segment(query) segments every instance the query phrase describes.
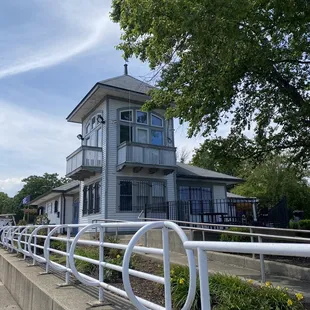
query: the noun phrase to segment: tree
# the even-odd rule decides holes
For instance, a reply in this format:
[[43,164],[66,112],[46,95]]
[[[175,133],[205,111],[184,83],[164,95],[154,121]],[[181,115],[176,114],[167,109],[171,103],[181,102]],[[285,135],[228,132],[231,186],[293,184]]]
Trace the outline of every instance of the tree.
[[111,20],[119,23],[122,30],[122,41],[118,48],[123,50],[125,60],[133,56],[149,63],[151,69],[156,71],[158,89],[152,89],[151,96],[144,109],[166,108],[168,117],[176,117],[189,122],[189,137],[202,131],[206,137],[215,132],[222,123],[229,122],[231,126],[231,134],[238,138],[246,128],[254,128],[256,143],[252,151],[257,155],[286,151],[294,161],[308,162],[310,155],[310,97],[309,93],[310,55],[309,35],[310,31],[310,2],[305,0],[235,0],[231,1],[193,0],[112,0]]
[[268,159],[254,168],[248,171],[248,175],[245,182],[236,186],[232,191],[237,194],[248,197],[267,198],[275,202],[279,200],[285,195],[287,198],[289,208],[293,210],[302,210],[306,211],[306,215],[310,217],[309,199],[310,201],[310,189],[305,178],[308,176],[306,171],[300,166],[296,165],[291,165],[285,156],[275,156]]
[[10,213],[12,209],[12,205],[13,201],[6,193],[2,192],[0,192],[0,214],[5,214]]
[[39,176],[33,175],[26,178],[21,181],[25,183],[23,187],[14,197],[15,206],[19,206],[25,197],[30,196],[32,200],[52,189],[56,187],[60,186],[70,181],[70,179],[60,177],[57,173],[50,174],[48,173],[44,173],[43,176]]
[[244,136],[238,137],[229,135],[227,138],[210,139],[206,139],[194,153],[192,160],[192,164],[203,168],[213,170],[217,172],[224,173],[235,176],[243,177],[246,176],[249,166],[253,166],[255,162],[263,160],[263,158],[256,159],[250,157],[251,151],[254,146],[254,142]]
[[177,160],[182,163],[186,163],[190,157],[190,152],[186,147],[182,147],[180,150],[178,147],[176,154]]

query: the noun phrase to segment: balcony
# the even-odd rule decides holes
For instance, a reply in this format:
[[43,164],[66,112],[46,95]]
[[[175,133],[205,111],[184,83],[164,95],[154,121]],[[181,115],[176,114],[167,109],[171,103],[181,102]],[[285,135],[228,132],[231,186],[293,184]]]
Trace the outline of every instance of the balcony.
[[91,176],[95,175],[96,172],[102,172],[102,149],[98,147],[82,146],[70,155],[67,157],[66,176],[71,178],[75,180],[83,180]]
[[138,173],[143,169],[147,169],[148,173],[152,174],[158,171],[163,171],[165,175],[172,173],[176,168],[176,149],[173,147],[159,146],[129,142],[123,142],[118,148],[118,160],[117,171],[120,171],[126,167],[133,167],[133,172]]

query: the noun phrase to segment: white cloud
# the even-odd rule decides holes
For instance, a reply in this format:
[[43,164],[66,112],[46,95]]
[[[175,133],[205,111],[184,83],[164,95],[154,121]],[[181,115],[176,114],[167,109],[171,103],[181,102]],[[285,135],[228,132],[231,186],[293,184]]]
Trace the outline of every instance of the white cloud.
[[119,32],[117,26],[112,23],[109,18],[110,1],[95,0],[82,2],[78,4],[74,1],[64,1],[60,0],[38,1],[31,1],[37,14],[33,16],[29,16],[29,20],[18,25],[15,30],[10,32],[9,37],[6,29],[0,30],[1,44],[4,48],[0,48],[0,79],[5,77],[40,68],[51,66],[57,64],[89,50],[104,42],[104,38],[111,37],[112,33]]
[[23,184],[21,180],[24,178],[22,177],[20,178],[11,178],[0,180],[0,192],[4,192],[8,194],[11,198],[12,197],[22,188]]
[[0,141],[0,155],[2,164],[0,171],[0,187],[12,189],[11,188],[19,184],[22,176],[28,176],[34,174],[42,174],[46,172],[52,173],[56,172],[63,176],[65,173],[66,157],[79,147],[79,141],[75,138],[80,129],[79,125],[67,123],[63,117],[57,117],[34,109],[28,110],[19,106],[6,102],[0,101],[0,132],[2,133]]

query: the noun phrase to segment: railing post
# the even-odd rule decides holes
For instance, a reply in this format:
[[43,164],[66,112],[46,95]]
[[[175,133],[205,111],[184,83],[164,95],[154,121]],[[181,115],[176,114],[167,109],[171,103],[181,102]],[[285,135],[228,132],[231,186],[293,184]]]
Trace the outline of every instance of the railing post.
[[[264,258],[264,254],[259,254],[260,258],[261,275],[261,279],[262,283],[265,283],[266,281],[265,271]],[[262,243],[262,238],[260,235],[258,238],[259,243]]]
[[[102,226],[100,226],[99,244],[99,281],[101,284],[104,280],[104,268],[101,263],[104,262],[104,245],[103,247],[104,239],[104,230]],[[104,291],[102,286],[99,286],[99,303],[102,303],[104,299]]]
[[[66,256],[66,268],[67,268],[65,276],[65,285],[69,285],[70,278],[70,274],[68,270],[70,266],[69,263],[69,258],[70,257]],[[66,253],[69,253],[70,251],[71,244],[70,243],[71,228],[69,227],[67,227],[67,232],[66,249]]]
[[[46,261],[45,272],[47,275],[49,272],[49,265]],[[46,243],[47,241],[47,248],[50,248],[50,244],[49,240],[45,240]],[[50,231],[50,227],[48,227],[47,230],[47,235],[49,235]],[[50,255],[50,251],[48,251],[48,259]]]
[[164,270],[164,274],[165,288],[164,286],[165,292],[165,309],[172,309],[171,294],[170,272],[170,259],[169,238],[169,231],[167,227],[163,227],[162,230],[163,253]]
[[201,309],[204,310],[211,310],[210,293],[209,287],[209,283],[208,266],[207,255],[203,249],[198,248],[198,263],[199,273],[200,289],[201,295],[200,293],[201,303]]
[[[250,236],[251,239],[251,242],[254,243],[254,238],[251,234],[251,238]],[[250,226],[250,233],[253,234],[253,230]],[[255,253],[252,253],[252,258],[255,259]]]

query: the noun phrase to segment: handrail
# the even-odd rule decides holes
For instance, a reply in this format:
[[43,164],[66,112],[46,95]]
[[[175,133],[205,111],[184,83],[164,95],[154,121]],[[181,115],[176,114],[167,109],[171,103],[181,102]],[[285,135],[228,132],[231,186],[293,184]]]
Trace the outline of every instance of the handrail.
[[197,250],[198,254],[198,265],[200,285],[200,289],[203,294],[200,294],[201,304],[202,310],[211,310],[211,305],[209,285],[209,280],[207,252],[208,251],[234,252],[239,253],[254,253],[262,255],[265,254],[276,255],[295,256],[310,257],[310,244],[288,244],[266,243],[261,243],[257,244],[240,242],[217,242],[185,241],[183,244],[185,249]]
[[[24,260],[27,257],[33,259],[33,266],[37,263],[44,263],[46,274],[55,270],[65,273],[65,281],[64,285],[69,285],[71,275],[86,285],[91,286],[97,286],[99,289],[99,303],[104,301],[104,289],[108,290],[121,296],[127,298],[140,309],[171,309],[170,272],[169,241],[168,229],[174,230],[180,237],[182,242],[188,241],[185,233],[176,224],[167,222],[128,222],[117,220],[112,221],[104,220],[105,223],[79,224],[46,225],[12,226],[1,228],[1,245],[10,251],[15,251],[24,255]],[[132,291],[129,279],[129,275],[152,281],[161,284],[165,286],[165,307],[161,306],[143,298],[135,296]],[[130,269],[129,262],[132,252],[158,255],[162,255],[164,260],[164,277],[136,270]],[[106,242],[104,239],[107,228],[120,229],[125,227],[138,230],[129,245]],[[162,236],[164,245],[164,249],[139,246],[135,244],[141,236],[154,227],[162,230]],[[196,269],[193,251],[187,249],[188,260],[190,271],[190,279],[188,295],[184,310],[190,309],[196,290]],[[109,269],[123,273],[124,289],[123,290],[105,282],[103,277],[104,269]],[[112,248],[125,250],[122,266],[105,261],[104,252],[103,248]],[[76,264],[76,260],[86,261],[99,267],[99,279],[93,277],[82,273],[77,270]],[[76,246],[80,245],[95,246],[99,248],[99,258],[95,259],[75,254]],[[99,231],[99,240],[93,240],[81,239],[84,233]],[[53,261],[51,255],[52,253],[65,256],[66,260],[65,266]],[[53,240],[62,242],[66,244],[66,250],[55,249],[50,245]],[[72,228],[79,227],[79,232],[75,237],[71,237]],[[58,236],[54,234],[66,230],[66,235]],[[44,246],[42,246],[42,240],[44,240]]]
[[[190,222],[185,221],[173,220],[166,219],[166,221],[171,221],[171,222],[189,225],[204,226],[220,227],[227,228],[246,228],[250,230],[251,229],[271,230],[283,232],[283,231],[292,232],[297,231],[293,229],[279,228],[270,227],[258,226],[254,226],[238,225],[220,224],[210,223]],[[138,218],[139,220],[152,221],[162,221],[165,219],[151,218],[144,218],[140,217],[144,211],[142,210]],[[298,230],[299,233],[309,233],[310,235],[310,230]],[[189,226],[185,226],[189,229],[192,228]],[[227,231],[224,232],[227,233]]]

